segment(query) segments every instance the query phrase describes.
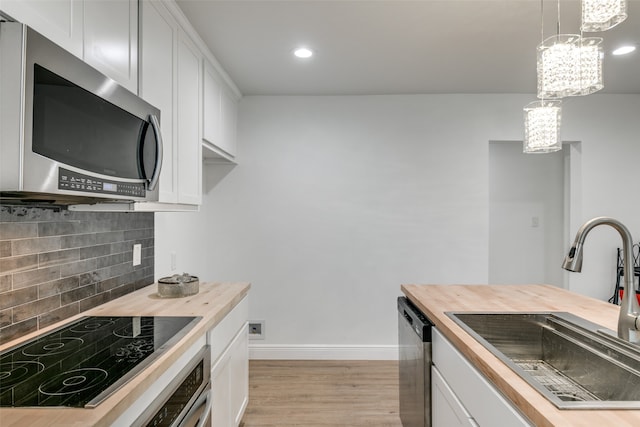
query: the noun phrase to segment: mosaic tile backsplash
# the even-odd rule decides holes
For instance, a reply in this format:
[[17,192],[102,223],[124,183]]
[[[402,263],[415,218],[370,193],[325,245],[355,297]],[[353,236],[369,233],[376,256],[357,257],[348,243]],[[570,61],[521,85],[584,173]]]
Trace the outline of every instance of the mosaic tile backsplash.
[[[25,205],[4,205],[0,206],[0,344],[47,326],[124,295],[154,282],[154,213],[74,212],[61,207],[36,207]],[[134,267],[132,262],[133,244],[142,244],[142,264]]]

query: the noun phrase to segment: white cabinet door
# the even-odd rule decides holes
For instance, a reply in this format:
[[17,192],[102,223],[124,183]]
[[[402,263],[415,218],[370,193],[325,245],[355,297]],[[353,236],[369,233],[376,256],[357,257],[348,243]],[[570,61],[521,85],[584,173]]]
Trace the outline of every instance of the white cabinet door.
[[224,82],[215,69],[209,62],[205,60],[204,67],[203,110],[203,144],[206,149],[205,158],[223,158],[227,160],[234,160],[236,153],[237,102],[233,93]]
[[248,298],[244,297],[207,335],[207,342],[211,349],[212,370],[213,426],[218,427],[238,427],[248,403]]
[[206,59],[204,63],[203,112],[203,139],[210,144],[217,145],[221,136],[221,110],[222,88],[217,75],[213,67]]
[[140,96],[148,102],[161,110],[160,122],[163,140],[163,164],[159,184],[159,201],[167,203],[177,203],[177,149],[175,128],[176,112],[174,106],[176,102],[176,86],[173,79],[176,74],[177,56],[177,24],[163,4],[154,0],[142,0],[140,4],[140,44],[139,67],[140,75],[139,90]]
[[212,391],[212,415],[213,425],[217,427],[238,427],[241,421],[248,402],[248,324],[246,322],[223,353],[214,364],[211,375]]
[[0,0],[0,11],[14,19],[27,25],[78,57],[82,59],[83,51],[83,0]]
[[432,368],[431,376],[432,382],[431,386],[432,418],[432,427],[477,427],[476,423],[453,392],[439,372],[433,365]]
[[234,422],[233,426],[238,426],[241,421],[248,402],[248,321],[241,329],[229,348],[229,365],[230,381],[229,388],[230,412]]
[[228,88],[224,87],[221,93],[221,112],[222,118],[220,148],[234,157],[236,156],[237,126],[237,115],[238,103]]
[[84,38],[83,57],[85,61],[132,92],[138,94],[138,0],[84,0]]
[[201,53],[163,4],[154,0],[143,0],[140,7],[140,96],[161,110],[161,126],[163,137],[163,164],[159,187],[159,202],[172,204],[197,205],[201,204],[201,163],[200,122],[201,84]]
[[201,88],[200,84],[201,54],[196,46],[183,31],[179,29],[177,53],[178,58],[177,65],[177,130],[178,156],[177,160],[178,184],[178,202],[188,204],[200,204],[202,197],[201,193],[202,161],[200,130],[200,100]]
[[231,380],[231,374],[229,368],[229,358],[227,353],[214,366],[211,373],[212,397],[212,426],[219,427],[232,427],[232,420],[231,407],[229,404],[229,388]]
[[138,70],[138,0],[0,0],[0,10],[18,21],[28,25],[62,47],[85,61],[132,92],[137,94]]

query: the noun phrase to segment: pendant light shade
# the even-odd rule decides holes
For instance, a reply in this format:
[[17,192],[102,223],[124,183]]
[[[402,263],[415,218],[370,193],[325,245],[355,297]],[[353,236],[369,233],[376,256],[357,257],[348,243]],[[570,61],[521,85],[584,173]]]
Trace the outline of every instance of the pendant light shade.
[[551,98],[562,98],[568,96],[585,95],[590,94],[602,89],[602,62],[603,56],[601,42],[602,38],[586,38],[573,34],[560,34],[548,38],[539,45],[537,50],[538,98],[544,99]]
[[581,36],[572,34],[560,34],[548,38],[541,43],[537,49],[538,98],[561,98],[572,95],[575,91],[578,77],[576,73],[575,59],[578,55],[577,42]]
[[561,100],[543,100],[531,102],[524,107],[524,119],[525,131],[523,149],[523,153],[546,153],[558,151],[562,148],[560,135],[561,113]]
[[588,95],[603,89],[603,83],[602,68],[604,53],[603,55],[602,43],[603,39],[598,37],[588,37],[590,38],[581,37],[576,64],[579,68],[579,82],[576,95]]
[[582,21],[581,30],[587,32],[594,32],[605,31],[623,22],[627,17],[627,0],[582,0]]

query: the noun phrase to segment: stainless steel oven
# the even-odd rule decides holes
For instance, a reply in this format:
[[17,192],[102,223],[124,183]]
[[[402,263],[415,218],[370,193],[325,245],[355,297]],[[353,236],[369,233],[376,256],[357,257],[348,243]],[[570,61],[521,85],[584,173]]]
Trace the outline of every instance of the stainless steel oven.
[[209,346],[205,346],[180,372],[145,411],[133,424],[133,426],[160,427],[211,427],[211,414],[212,406],[210,375],[211,368],[210,359],[211,350]]

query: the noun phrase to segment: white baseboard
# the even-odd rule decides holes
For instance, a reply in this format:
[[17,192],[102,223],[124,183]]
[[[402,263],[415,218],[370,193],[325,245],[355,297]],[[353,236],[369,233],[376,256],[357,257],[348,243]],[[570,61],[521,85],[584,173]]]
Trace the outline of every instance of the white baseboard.
[[254,344],[249,343],[249,359],[272,360],[398,360],[398,345],[278,345]]

